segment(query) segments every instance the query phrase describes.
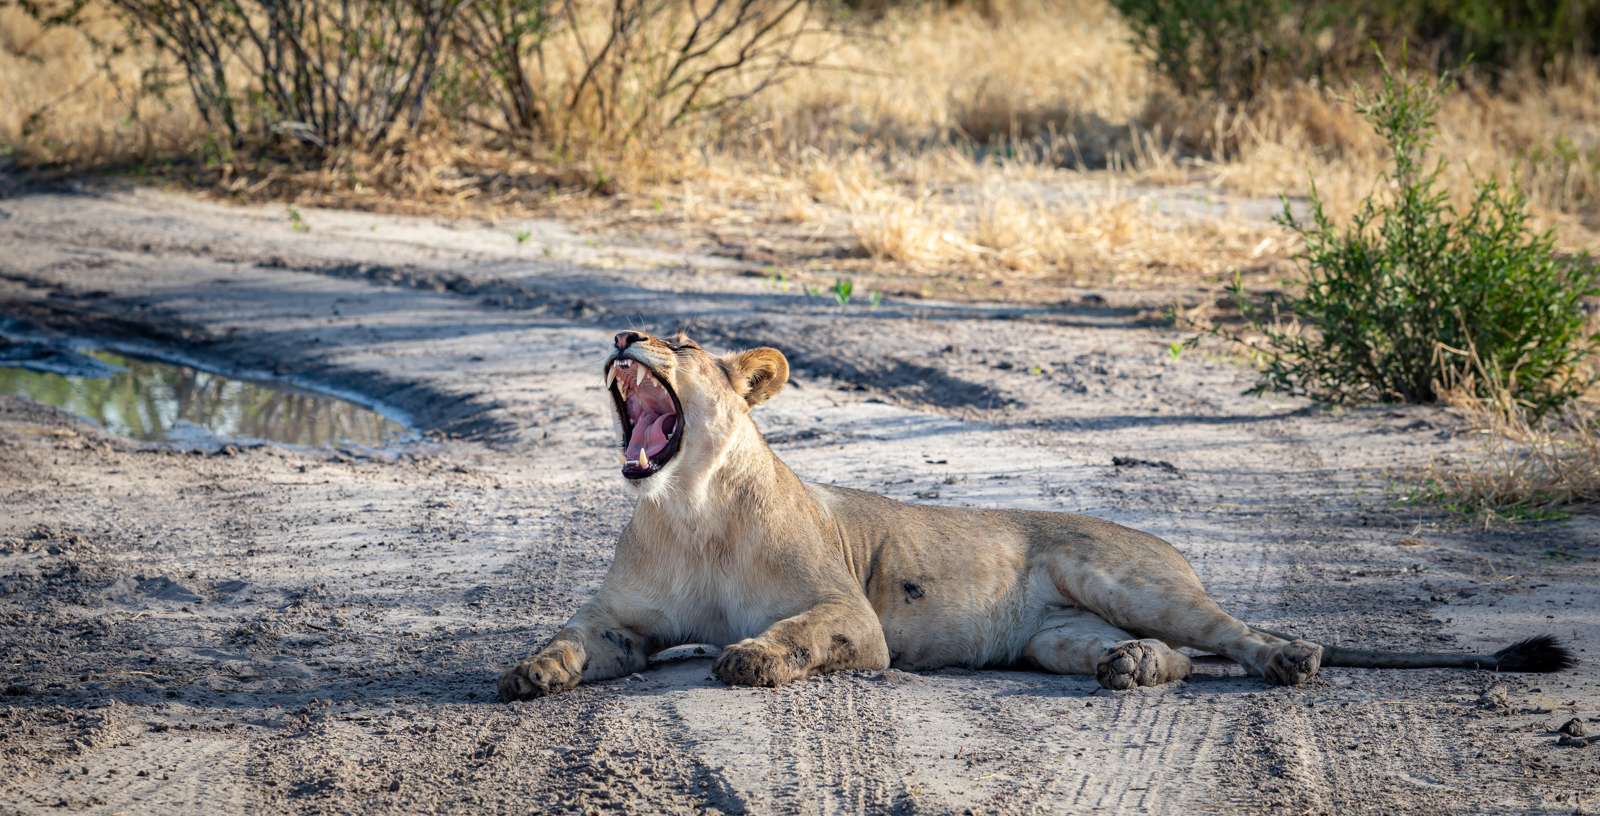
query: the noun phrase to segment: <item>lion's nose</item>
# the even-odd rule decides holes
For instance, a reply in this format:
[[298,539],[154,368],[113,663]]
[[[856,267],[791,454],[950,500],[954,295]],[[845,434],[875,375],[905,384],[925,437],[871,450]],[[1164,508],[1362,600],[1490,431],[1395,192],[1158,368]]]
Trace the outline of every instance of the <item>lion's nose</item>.
[[631,343],[641,341],[647,339],[645,335],[631,331],[624,331],[618,333],[615,337],[616,346],[619,350],[627,348]]

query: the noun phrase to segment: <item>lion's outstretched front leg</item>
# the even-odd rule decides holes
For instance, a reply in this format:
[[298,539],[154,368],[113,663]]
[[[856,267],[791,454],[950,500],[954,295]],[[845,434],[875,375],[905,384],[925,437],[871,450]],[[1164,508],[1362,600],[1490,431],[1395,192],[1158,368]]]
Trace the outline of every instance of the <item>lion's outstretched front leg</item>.
[[650,647],[645,636],[622,624],[596,600],[584,607],[536,656],[504,673],[498,683],[500,698],[506,702],[543,696],[573,688],[582,681],[596,681],[622,676],[646,668]]
[[756,637],[726,646],[713,663],[714,674],[730,684],[772,687],[810,676],[851,668],[883,669],[889,666],[888,651],[878,618],[863,598],[822,603],[805,612],[778,622]]

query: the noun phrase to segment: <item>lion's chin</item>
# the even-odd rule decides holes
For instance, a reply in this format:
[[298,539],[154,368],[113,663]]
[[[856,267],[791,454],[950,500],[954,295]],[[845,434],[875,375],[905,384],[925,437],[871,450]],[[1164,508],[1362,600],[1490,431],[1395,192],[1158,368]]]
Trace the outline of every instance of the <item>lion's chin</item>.
[[644,480],[660,472],[679,451],[684,433],[683,411],[676,394],[647,364],[635,359],[620,357],[613,361],[607,373],[609,388],[621,423],[622,437],[622,475],[629,480]]

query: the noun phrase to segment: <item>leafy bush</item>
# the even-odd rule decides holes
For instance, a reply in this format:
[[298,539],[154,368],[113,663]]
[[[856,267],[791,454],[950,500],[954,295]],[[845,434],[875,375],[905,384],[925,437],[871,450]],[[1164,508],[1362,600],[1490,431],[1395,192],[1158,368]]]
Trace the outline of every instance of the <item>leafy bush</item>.
[[1574,56],[1595,54],[1600,46],[1600,3],[1595,0],[1384,0],[1377,2],[1366,0],[1373,8],[1365,12],[1355,3],[1358,13],[1376,20],[1378,29],[1431,45],[1437,63],[1458,64],[1470,58],[1473,62],[1499,68],[1527,65],[1545,71],[1563,72]]
[[[1555,257],[1553,233],[1531,231],[1521,197],[1503,191],[1492,181],[1481,182],[1471,208],[1459,215],[1446,203],[1447,193],[1435,186],[1444,163],[1424,168],[1440,96],[1450,89],[1445,80],[1411,84],[1403,70],[1397,78],[1385,65],[1382,88],[1373,94],[1359,93],[1356,107],[1387,142],[1394,156],[1384,179],[1393,197],[1367,197],[1347,227],[1337,228],[1326,215],[1313,184],[1309,224],[1296,218],[1287,203],[1279,221],[1300,235],[1304,249],[1294,257],[1305,264],[1303,292],[1273,303],[1270,323],[1262,311],[1248,307],[1237,283],[1234,294],[1253,326],[1265,336],[1262,361],[1265,378],[1256,388],[1308,395],[1324,402],[1386,401],[1433,402],[1462,355],[1475,352],[1490,374],[1478,382],[1515,383],[1513,396],[1539,414],[1575,398],[1590,382],[1577,374],[1579,363],[1600,345],[1600,338],[1587,334],[1583,299],[1600,293],[1596,271],[1587,258],[1565,260]],[[1295,316],[1287,323],[1279,318],[1285,311]]]
[[1264,84],[1279,84],[1295,79],[1345,79],[1374,66],[1369,43],[1376,42],[1391,55],[1410,44],[1434,65],[1455,65],[1468,61],[1496,70],[1527,65],[1543,71],[1563,71],[1573,57],[1595,54],[1600,47],[1600,0],[1110,0],[1132,29],[1134,43],[1146,53],[1153,67],[1168,78],[1184,96],[1207,90],[1230,100],[1246,100]]
[[1285,59],[1281,49],[1270,41],[1275,23],[1289,9],[1286,0],[1111,0],[1132,31],[1135,44],[1145,51],[1153,67],[1172,81],[1182,95],[1192,95],[1201,90],[1219,91],[1228,98],[1240,98],[1263,83],[1267,72]]

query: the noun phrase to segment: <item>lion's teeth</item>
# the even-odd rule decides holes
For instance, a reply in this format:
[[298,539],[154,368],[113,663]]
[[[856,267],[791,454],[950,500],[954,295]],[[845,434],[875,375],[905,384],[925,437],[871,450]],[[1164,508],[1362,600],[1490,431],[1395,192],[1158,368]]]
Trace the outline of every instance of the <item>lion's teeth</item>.
[[647,456],[644,450],[641,449],[638,456],[638,465],[640,469],[647,469],[649,464]]
[[619,451],[617,454],[620,464],[627,465],[628,461],[624,453]]
[[647,375],[646,370],[642,365],[637,370],[635,381],[635,385],[642,385],[643,382]]
[[614,365],[607,368],[606,377],[606,388],[611,388],[616,378],[616,370]]

